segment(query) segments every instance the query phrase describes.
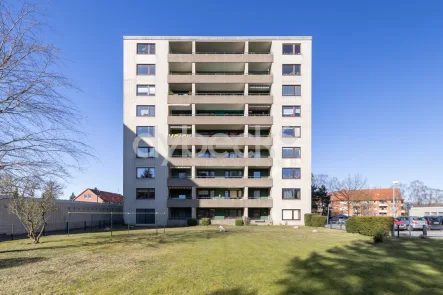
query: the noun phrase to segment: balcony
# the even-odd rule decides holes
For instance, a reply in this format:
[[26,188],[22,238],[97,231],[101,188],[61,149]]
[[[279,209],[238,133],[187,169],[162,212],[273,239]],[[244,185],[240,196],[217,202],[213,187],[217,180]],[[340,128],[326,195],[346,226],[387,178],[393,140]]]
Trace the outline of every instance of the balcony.
[[273,83],[273,76],[268,72],[251,72],[247,74],[240,72],[202,72],[198,73],[182,72],[170,72],[168,76],[168,83],[222,83],[263,84],[268,84]]
[[246,63],[259,62],[266,62],[273,63],[273,57],[272,53],[268,52],[231,52],[205,52],[183,53],[174,52],[169,53],[168,58],[168,62],[185,62],[189,63],[204,62],[221,62],[225,63],[234,62]]
[[187,187],[191,186],[211,188],[220,188],[218,187],[227,188],[225,187],[234,188],[241,188],[248,187],[263,188],[267,188],[272,187],[273,183],[272,178],[234,178],[216,177],[211,178],[168,178],[168,186],[177,186]]
[[242,146],[256,146],[254,145],[263,146],[272,146],[273,142],[273,138],[270,136],[253,136],[249,137],[239,136],[215,136],[201,137],[203,136],[194,137],[190,134],[171,134],[168,138],[168,145],[172,145],[176,146],[185,145],[216,146],[220,147],[225,146],[225,147]]
[[181,208],[185,207],[204,208],[242,208],[246,207],[251,208],[273,208],[273,199],[227,199],[221,198],[213,199],[185,199],[181,200],[177,199],[167,199],[167,206],[170,208]]
[[188,125],[273,125],[273,120],[272,116],[268,115],[260,115],[262,114],[244,116],[243,114],[225,114],[221,115],[203,114],[199,114],[195,115],[172,115],[168,116],[168,124],[173,125],[187,124]]
[[170,166],[185,167],[189,166],[210,167],[221,167],[225,166],[234,167],[243,167],[247,166],[254,167],[271,167],[273,163],[273,158],[188,158],[170,157],[168,160]]
[[246,95],[239,93],[207,93],[197,94],[199,93],[190,95],[186,94],[182,95],[178,94],[170,94],[168,97],[168,104],[240,104],[238,103],[247,104],[273,104],[273,99],[272,95],[268,94],[252,94]]

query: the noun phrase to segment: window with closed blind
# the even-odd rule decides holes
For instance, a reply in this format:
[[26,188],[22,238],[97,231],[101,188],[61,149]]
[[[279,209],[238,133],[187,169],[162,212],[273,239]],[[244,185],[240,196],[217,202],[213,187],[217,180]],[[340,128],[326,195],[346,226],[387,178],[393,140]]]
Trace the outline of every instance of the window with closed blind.
[[300,220],[300,209],[282,209],[282,220]]

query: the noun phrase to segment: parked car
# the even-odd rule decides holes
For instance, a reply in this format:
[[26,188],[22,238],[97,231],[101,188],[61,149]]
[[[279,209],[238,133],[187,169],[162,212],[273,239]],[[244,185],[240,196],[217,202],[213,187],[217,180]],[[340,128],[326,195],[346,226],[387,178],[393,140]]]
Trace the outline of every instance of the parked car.
[[396,229],[398,228],[400,230],[406,230],[407,228],[406,222],[399,217],[400,218],[395,218],[394,222],[395,228]]
[[404,216],[398,218],[405,223],[408,230],[413,230],[417,229],[422,230],[424,226],[428,227],[427,221],[424,217],[412,216]]
[[427,222],[429,229],[434,230],[432,229],[443,230],[443,217],[441,216],[424,216],[424,217],[427,221]]
[[345,215],[338,215],[336,216],[331,218],[330,221],[331,224],[337,223],[340,224],[340,223],[343,224],[346,222],[349,217]]

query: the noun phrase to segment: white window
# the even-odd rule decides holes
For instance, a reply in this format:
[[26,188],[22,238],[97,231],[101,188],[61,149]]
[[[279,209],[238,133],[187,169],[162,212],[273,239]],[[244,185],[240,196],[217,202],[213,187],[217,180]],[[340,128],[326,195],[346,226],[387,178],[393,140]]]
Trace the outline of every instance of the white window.
[[282,129],[282,137],[301,137],[301,127],[289,126],[283,126]]
[[282,212],[282,220],[300,220],[300,209],[283,209]]
[[155,94],[155,85],[137,85],[137,96],[154,96]]

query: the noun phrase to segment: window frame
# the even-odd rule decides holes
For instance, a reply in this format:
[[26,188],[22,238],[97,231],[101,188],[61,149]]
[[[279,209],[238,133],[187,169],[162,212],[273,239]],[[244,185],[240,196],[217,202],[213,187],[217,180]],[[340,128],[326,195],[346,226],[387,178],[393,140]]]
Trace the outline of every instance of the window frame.
[[[301,106],[297,105],[283,105],[282,108],[282,117],[301,117]],[[292,110],[292,115],[285,115],[284,110],[286,108],[291,108]],[[299,111],[298,116],[296,110],[298,107]]]
[[[293,167],[286,167],[284,168],[282,168],[282,175],[282,179],[301,179],[301,168]],[[284,177],[284,172],[283,172],[286,168],[286,171],[287,169],[291,169],[291,176],[293,176],[288,178]],[[296,174],[295,173],[296,170],[298,170],[298,176],[300,177],[295,177]]]
[[[284,84],[286,85],[282,85],[282,96],[301,96],[301,85],[290,85]],[[284,89],[284,87],[293,87],[293,93],[295,94],[285,94]],[[299,94],[297,94],[297,90],[296,92],[297,87],[299,87]]]
[[[282,76],[301,76],[301,64],[282,64]],[[292,71],[293,72],[284,74],[284,67],[286,66],[290,66],[292,67]],[[296,68],[298,66],[299,71],[297,73]]]
[[[156,53],[156,44],[154,43],[137,43],[136,50],[137,56],[138,54],[143,55],[155,55]],[[139,52],[139,46],[147,46],[148,50],[148,52],[147,53],[143,53]],[[153,46],[153,51],[152,49]]]
[[[154,64],[137,64],[136,67],[136,75],[141,76],[155,76],[156,74],[156,65]],[[139,71],[139,66],[146,66],[148,67],[148,71],[147,74],[140,74]]]
[[[156,90],[156,86],[153,84],[137,84],[136,87],[136,96],[155,96]],[[148,93],[146,94],[141,94],[139,91],[139,87],[147,87],[148,89]],[[153,88],[154,90],[154,94],[151,94],[151,89]]]
[[[301,209],[282,209],[282,220],[301,220]],[[292,211],[292,219],[285,219],[284,216],[283,212],[285,211]],[[298,219],[294,219],[294,211],[299,211],[298,214],[299,219],[298,217]]]
[[[149,159],[157,157],[156,156],[155,151],[155,147],[149,146],[138,146],[137,148],[136,157],[139,158],[149,158]],[[148,150],[148,157],[143,157],[139,156],[139,149],[141,149],[142,148],[147,148]],[[152,152],[152,156],[150,156],[151,154]]]
[[[155,179],[155,167],[136,167],[136,179]],[[148,169],[148,174],[151,168],[152,170],[153,168],[154,174],[153,172],[153,177],[139,177],[138,170],[141,169]]]
[[[155,126],[136,126],[136,136],[153,137],[155,137]],[[148,133],[139,134],[139,128],[148,128]],[[153,130],[152,135],[151,134],[149,131],[149,130]]]
[[[282,137],[287,138],[301,138],[301,126],[282,126]],[[295,134],[291,136],[287,135],[284,134],[284,129],[288,129],[290,128],[294,131],[291,133]],[[298,128],[299,130],[299,136],[296,136],[295,133],[295,128]]]
[[[282,55],[301,55],[301,43],[283,43],[282,46]],[[290,45],[292,48],[291,53],[286,53],[284,52],[284,48],[285,44],[286,46]],[[298,46],[299,50],[298,54],[297,52],[296,54],[295,47]]]
[[[282,200],[301,200],[301,189],[299,188],[282,188]],[[291,190],[295,192],[295,195],[299,196],[297,197],[299,198],[285,198],[284,195],[284,191],[286,190]]]
[[[136,200],[155,200],[155,188],[136,188]],[[138,190],[147,190],[148,196],[147,198],[139,198],[138,195]],[[149,197],[150,194],[153,194],[153,197]]]
[[[155,105],[137,105],[136,108],[136,117],[155,117]],[[140,107],[147,107],[148,109],[148,115],[139,115],[139,113],[138,111]],[[153,110],[153,115],[151,115],[151,111]]]
[[[301,147],[282,147],[282,158],[285,159],[300,159],[301,157]],[[284,154],[283,150],[285,149],[291,149],[292,151],[292,157],[285,157]],[[299,157],[294,156],[296,155],[296,149],[298,149],[298,151]]]

